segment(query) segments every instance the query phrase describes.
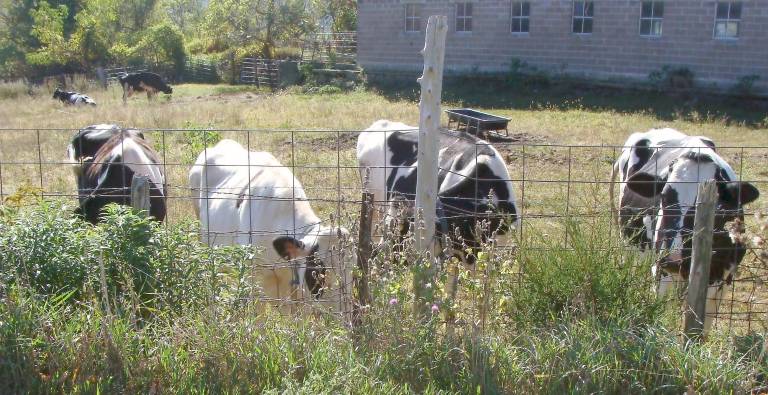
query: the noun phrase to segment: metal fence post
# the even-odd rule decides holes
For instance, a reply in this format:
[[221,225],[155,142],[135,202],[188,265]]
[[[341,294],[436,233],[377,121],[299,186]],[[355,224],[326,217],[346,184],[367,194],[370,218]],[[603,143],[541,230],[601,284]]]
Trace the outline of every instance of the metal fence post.
[[712,250],[713,230],[715,209],[717,201],[717,188],[714,181],[708,181],[699,185],[694,225],[692,254],[688,288],[684,312],[684,334],[687,339],[700,340],[703,332],[706,308]]
[[416,214],[415,245],[420,258],[414,276],[414,294],[415,312],[427,313],[425,304],[431,293],[426,285],[433,281],[435,266],[428,255],[434,242],[436,219],[438,156],[439,145],[438,136],[440,121],[440,107],[447,26],[447,17],[434,15],[429,17],[426,30],[425,48],[421,51],[424,58],[423,74],[418,81],[421,87],[420,116],[417,161]]
[[149,212],[150,206],[150,196],[149,178],[146,176],[134,175],[131,182],[131,190],[130,194],[131,202],[131,206],[138,211],[145,211]]

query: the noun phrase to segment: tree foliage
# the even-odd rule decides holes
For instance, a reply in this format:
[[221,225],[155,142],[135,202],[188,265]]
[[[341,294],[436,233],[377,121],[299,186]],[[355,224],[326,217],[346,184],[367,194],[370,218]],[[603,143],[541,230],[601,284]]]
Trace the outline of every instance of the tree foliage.
[[272,57],[280,47],[297,47],[302,37],[316,30],[320,20],[333,20],[332,28],[337,31],[354,29],[356,25],[356,0],[0,0],[0,78],[31,76],[64,71],[86,71],[100,65],[134,63],[150,63],[181,70],[188,55],[221,55],[222,57],[252,55]]

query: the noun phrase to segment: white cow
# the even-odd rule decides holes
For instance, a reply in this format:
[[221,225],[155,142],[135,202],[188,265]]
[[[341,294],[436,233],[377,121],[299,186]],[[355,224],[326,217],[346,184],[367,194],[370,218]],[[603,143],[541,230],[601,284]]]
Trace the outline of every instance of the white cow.
[[347,229],[324,226],[312,209],[302,186],[289,169],[268,152],[250,152],[233,140],[223,140],[214,147],[204,150],[198,157],[189,175],[190,185],[196,198],[195,207],[201,223],[202,238],[208,245],[253,245],[262,248],[263,252],[253,263],[258,267],[256,277],[266,298],[280,305],[280,311],[295,311],[287,301],[304,301],[313,300],[336,312],[350,312],[350,304],[346,287],[351,281],[351,262],[355,261],[354,250],[342,248],[349,235]]

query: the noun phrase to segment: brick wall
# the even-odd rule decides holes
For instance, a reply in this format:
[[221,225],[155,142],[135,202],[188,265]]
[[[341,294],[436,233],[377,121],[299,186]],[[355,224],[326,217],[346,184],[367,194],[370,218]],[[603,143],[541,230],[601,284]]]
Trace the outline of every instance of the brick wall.
[[[419,70],[422,66],[422,57],[418,54],[424,43],[424,29],[429,15],[448,15],[449,25],[445,62],[447,70],[507,71],[513,58],[523,60],[536,67],[557,73],[565,73],[603,79],[626,79],[647,80],[649,73],[666,65],[687,67],[694,72],[698,86],[723,90],[732,87],[740,77],[755,74],[761,76],[755,88],[768,95],[768,0],[743,0],[739,39],[732,40],[713,39],[716,0],[668,0],[664,2],[663,36],[657,39],[639,36],[640,0],[594,0],[594,33],[587,35],[571,34],[573,0],[531,0],[530,34],[510,33],[511,1],[473,0],[473,31],[469,33],[455,32],[455,1],[447,0],[359,0],[358,62],[367,69]],[[406,33],[404,26],[405,6],[408,2],[421,4],[422,32]]]

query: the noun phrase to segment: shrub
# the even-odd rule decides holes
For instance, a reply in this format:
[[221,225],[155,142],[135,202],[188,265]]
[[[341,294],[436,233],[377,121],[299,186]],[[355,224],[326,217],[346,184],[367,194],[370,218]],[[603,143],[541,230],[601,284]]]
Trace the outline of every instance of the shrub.
[[662,67],[662,69],[651,72],[648,77],[650,83],[658,89],[663,90],[688,90],[694,87],[694,74],[688,67],[674,67],[667,65]]
[[653,282],[650,272],[651,262],[632,251],[626,251],[621,242],[608,232],[609,225],[604,223],[593,224],[568,222],[566,228],[569,237],[567,247],[542,235],[534,237],[535,247],[521,246],[518,258],[519,281],[507,285],[503,304],[508,317],[519,326],[552,326],[564,317],[581,317],[588,316],[604,322],[629,319],[636,323],[651,324],[658,318],[664,307],[664,300],[658,300],[651,291]]
[[[5,286],[21,285],[40,295],[49,296],[73,293],[72,301],[81,301],[87,294],[107,292],[107,297],[116,306],[130,307],[143,316],[152,311],[180,312],[187,306],[204,305],[212,299],[235,302],[246,292],[245,269],[253,250],[243,247],[223,247],[211,248],[200,243],[196,225],[186,224],[165,227],[125,206],[111,205],[106,208],[100,225],[92,226],[71,214],[71,207],[57,203],[42,202],[38,205],[22,209],[0,217],[0,225],[4,230],[0,235],[0,278]],[[223,271],[231,276],[224,282],[220,276]],[[101,277],[102,267],[104,271],[103,283]]]
[[176,75],[182,75],[184,71],[186,55],[184,44],[184,37],[178,28],[170,22],[163,22],[148,29],[136,46],[131,49],[132,54],[143,61],[152,60],[154,64],[168,64],[172,65]]
[[731,89],[732,93],[742,97],[750,97],[755,95],[755,83],[762,78],[758,75],[747,75],[740,78],[737,82]]
[[181,134],[181,142],[183,145],[183,157],[184,163],[194,163],[197,157],[205,148],[214,146],[223,138],[220,132],[214,130],[210,130],[211,126],[206,127],[192,124],[191,122],[187,121],[183,124],[183,129],[188,129]]
[[279,60],[294,60],[296,61],[301,60],[301,48],[295,47],[279,47],[274,49],[274,59]]
[[534,66],[530,65],[526,62],[516,58],[513,58],[510,64],[509,71],[506,78],[506,83],[512,87],[541,88],[545,88],[551,86],[551,77],[545,72]]

